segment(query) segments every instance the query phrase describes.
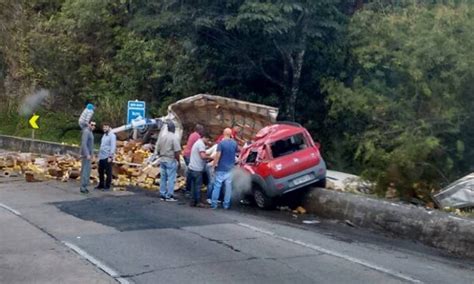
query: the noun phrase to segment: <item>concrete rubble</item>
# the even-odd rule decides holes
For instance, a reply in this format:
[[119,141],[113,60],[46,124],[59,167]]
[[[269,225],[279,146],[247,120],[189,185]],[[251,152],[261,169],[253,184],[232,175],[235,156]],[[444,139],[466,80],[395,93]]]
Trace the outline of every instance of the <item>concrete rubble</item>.
[[342,192],[347,192],[369,194],[373,194],[374,184],[371,183],[364,180],[359,176],[337,171],[327,170],[326,177],[327,181],[326,188],[329,189]]

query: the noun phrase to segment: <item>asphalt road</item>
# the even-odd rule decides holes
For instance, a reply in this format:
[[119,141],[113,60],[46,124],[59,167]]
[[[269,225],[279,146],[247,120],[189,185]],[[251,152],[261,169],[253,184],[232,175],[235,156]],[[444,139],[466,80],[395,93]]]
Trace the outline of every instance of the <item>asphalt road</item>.
[[[143,192],[93,192],[87,196],[80,195],[76,183],[43,182],[39,183],[27,183],[3,178],[0,182],[0,283],[211,283],[464,283],[474,283],[473,260],[455,258],[408,240],[402,240],[312,216],[293,216],[292,212],[282,211],[263,212],[254,208],[236,206],[231,210],[218,210],[190,208],[187,202],[170,203],[161,201],[154,194]],[[303,220],[316,221],[316,224],[303,224]]]

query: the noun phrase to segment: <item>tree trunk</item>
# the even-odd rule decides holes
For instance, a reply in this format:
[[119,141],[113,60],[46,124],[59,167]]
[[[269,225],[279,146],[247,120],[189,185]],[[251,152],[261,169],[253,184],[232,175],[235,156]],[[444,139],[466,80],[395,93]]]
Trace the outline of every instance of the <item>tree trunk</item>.
[[303,64],[304,60],[305,51],[304,49],[297,52],[294,57],[292,55],[291,58],[290,63],[292,71],[292,76],[290,84],[288,87],[288,99],[285,113],[287,118],[292,121],[295,121],[295,110],[299,92],[300,88],[300,82]]

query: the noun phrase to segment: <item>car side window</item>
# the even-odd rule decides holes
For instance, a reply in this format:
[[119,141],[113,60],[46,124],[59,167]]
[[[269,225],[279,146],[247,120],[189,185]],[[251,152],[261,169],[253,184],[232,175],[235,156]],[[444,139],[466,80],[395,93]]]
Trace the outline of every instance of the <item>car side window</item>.
[[252,149],[249,154],[246,160],[246,162],[247,164],[254,163],[257,161],[258,152],[254,149]]
[[259,159],[264,161],[268,159],[267,145],[264,145],[261,149],[260,153],[259,154]]
[[303,134],[296,134],[296,135],[280,140],[277,141],[271,144],[271,150],[274,158],[285,156],[290,154],[304,149],[308,147],[305,140]]

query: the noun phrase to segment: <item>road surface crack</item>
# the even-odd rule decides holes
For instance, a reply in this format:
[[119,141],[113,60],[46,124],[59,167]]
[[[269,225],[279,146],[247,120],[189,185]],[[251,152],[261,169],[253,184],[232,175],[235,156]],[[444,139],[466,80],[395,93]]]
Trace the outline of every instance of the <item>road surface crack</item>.
[[164,267],[151,270],[144,271],[133,274],[128,274],[118,276],[121,278],[131,278],[139,276],[156,272],[159,272],[167,270],[174,270],[187,268],[195,266],[212,264],[221,263],[231,263],[235,262],[248,261],[258,259],[257,257],[250,257],[243,259],[229,260],[209,261],[205,262],[193,263],[178,266]]
[[196,232],[185,230],[181,228],[180,229],[192,234],[193,234],[207,240],[221,245],[232,250],[232,251],[244,254],[243,252],[231,245],[222,240],[215,239],[213,238],[207,237]]

